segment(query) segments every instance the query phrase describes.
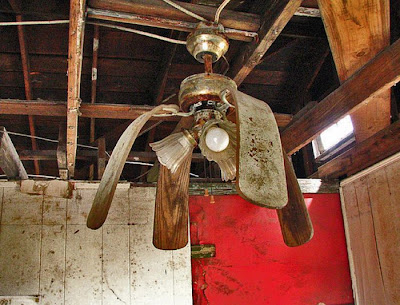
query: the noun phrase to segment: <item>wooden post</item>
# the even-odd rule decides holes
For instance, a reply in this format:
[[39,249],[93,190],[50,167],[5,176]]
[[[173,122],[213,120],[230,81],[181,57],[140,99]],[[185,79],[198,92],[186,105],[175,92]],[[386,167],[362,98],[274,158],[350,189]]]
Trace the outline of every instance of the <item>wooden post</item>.
[[57,151],[57,160],[59,172],[59,175],[62,180],[67,180],[68,178],[67,160],[66,145],[66,125],[65,121],[64,121],[60,123],[59,128],[58,144]]
[[68,60],[68,85],[67,116],[67,164],[69,177],[73,177],[75,165],[77,145],[78,123],[79,109],[81,101],[80,98],[80,90],[81,74],[83,54],[83,40],[84,36],[85,14],[86,0],[71,0],[70,5],[69,41]]
[[24,167],[12,142],[5,128],[5,127],[0,126],[0,166],[3,171],[6,175],[8,179],[28,179],[28,176]]
[[[91,104],[94,104],[96,102],[97,86],[98,64],[98,59],[99,37],[99,26],[94,24],[93,45],[92,68],[92,72],[91,95]],[[95,139],[95,118],[91,118],[90,121],[90,142],[93,143]],[[89,180],[93,180],[94,174],[94,164],[91,164],[89,168]]]

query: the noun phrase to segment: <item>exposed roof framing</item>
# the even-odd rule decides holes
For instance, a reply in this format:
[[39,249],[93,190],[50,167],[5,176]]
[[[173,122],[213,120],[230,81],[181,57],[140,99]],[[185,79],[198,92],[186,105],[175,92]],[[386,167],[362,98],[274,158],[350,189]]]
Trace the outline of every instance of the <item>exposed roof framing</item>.
[[260,61],[269,48],[279,35],[285,26],[300,6],[302,0],[275,0],[265,2],[265,5],[262,10],[261,25],[258,32],[259,36],[257,41],[254,41],[245,47],[243,51],[237,56],[232,64],[228,74],[239,86],[243,81]]
[[309,143],[321,132],[347,114],[355,110],[363,104],[374,98],[378,94],[388,89],[400,81],[400,39],[378,55],[346,81],[337,89],[316,105],[301,116],[291,122],[289,126],[281,132],[282,143],[288,154],[292,154]]
[[[82,103],[79,108],[81,117],[86,118],[120,119],[134,120],[135,119],[144,113],[152,110],[154,106],[134,105],[112,104],[98,103],[94,104],[86,103]],[[22,100],[0,99],[0,114],[8,114],[19,115],[39,113],[43,116],[47,116],[66,117],[66,102],[42,101],[30,101]],[[279,127],[285,127],[290,121],[293,115],[286,114],[274,113]],[[173,116],[171,117],[152,117],[150,121],[178,121],[180,117]]]

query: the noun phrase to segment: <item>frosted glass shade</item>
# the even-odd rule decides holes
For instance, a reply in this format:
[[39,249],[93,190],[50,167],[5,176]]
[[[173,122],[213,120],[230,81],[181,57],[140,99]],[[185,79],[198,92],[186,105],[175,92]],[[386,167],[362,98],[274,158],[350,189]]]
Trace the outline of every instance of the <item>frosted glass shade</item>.
[[157,156],[160,163],[165,166],[174,173],[181,164],[189,152],[193,151],[194,145],[187,137],[183,132],[182,132],[172,134],[165,138],[157,142],[151,143],[149,144],[151,148],[155,151]]

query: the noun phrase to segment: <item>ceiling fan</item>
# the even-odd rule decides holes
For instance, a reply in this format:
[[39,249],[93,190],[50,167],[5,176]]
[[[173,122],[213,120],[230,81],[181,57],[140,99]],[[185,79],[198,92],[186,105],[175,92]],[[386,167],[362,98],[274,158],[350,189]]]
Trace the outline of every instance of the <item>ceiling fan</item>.
[[[212,64],[225,54],[229,46],[228,40],[223,33],[223,28],[221,24],[200,22],[195,31],[188,36],[187,48],[194,58],[205,65],[205,73],[188,76],[181,84],[179,95],[180,108],[176,105],[160,105],[139,117],[125,130],[114,149],[102,178],[87,220],[87,226],[93,230],[101,227],[107,216],[118,181],[131,148],[141,128],[152,115],[182,115],[181,120],[171,135],[150,145],[155,152],[161,165],[157,185],[153,243],[159,249],[172,250],[184,247],[188,240],[188,224],[189,174],[193,149],[197,146],[208,160],[216,162],[220,167],[222,181],[236,180],[236,188],[241,197],[254,204],[277,210],[284,240],[288,246],[299,246],[310,240],[313,235],[313,230],[306,206],[291,163],[281,145],[278,127],[274,116],[270,108],[266,103],[239,91],[234,81],[223,75],[212,73]],[[227,118],[236,113],[236,124]]]

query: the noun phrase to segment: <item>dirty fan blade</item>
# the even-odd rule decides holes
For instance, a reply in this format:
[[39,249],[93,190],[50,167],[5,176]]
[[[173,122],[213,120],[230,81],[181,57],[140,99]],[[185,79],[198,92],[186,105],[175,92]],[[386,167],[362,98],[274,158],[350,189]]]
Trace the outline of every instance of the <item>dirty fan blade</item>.
[[313,228],[307,208],[291,162],[284,151],[284,159],[288,193],[288,204],[283,208],[277,211],[283,237],[286,245],[293,247],[299,246],[309,241],[313,235]]
[[167,112],[162,109],[169,109],[169,111],[173,108],[178,109],[177,105],[160,105],[145,113],[140,116],[128,126],[118,141],[113,151],[102,178],[87,220],[87,226],[92,229],[96,229],[100,228],[106,219],[115,191],[118,182],[127,158],[134,142],[144,124],[155,114]]
[[192,153],[191,151],[174,174],[164,166],[160,165],[160,169],[157,186],[154,224],[153,243],[156,248],[164,250],[173,250],[185,247],[188,241],[188,215],[189,185],[189,178]]
[[236,184],[238,193],[246,200],[257,205],[275,209],[279,209],[285,206],[288,200],[281,142],[278,127],[273,113],[268,105],[264,102],[238,91],[232,92],[236,104],[237,144],[236,163],[237,161],[237,180]]

